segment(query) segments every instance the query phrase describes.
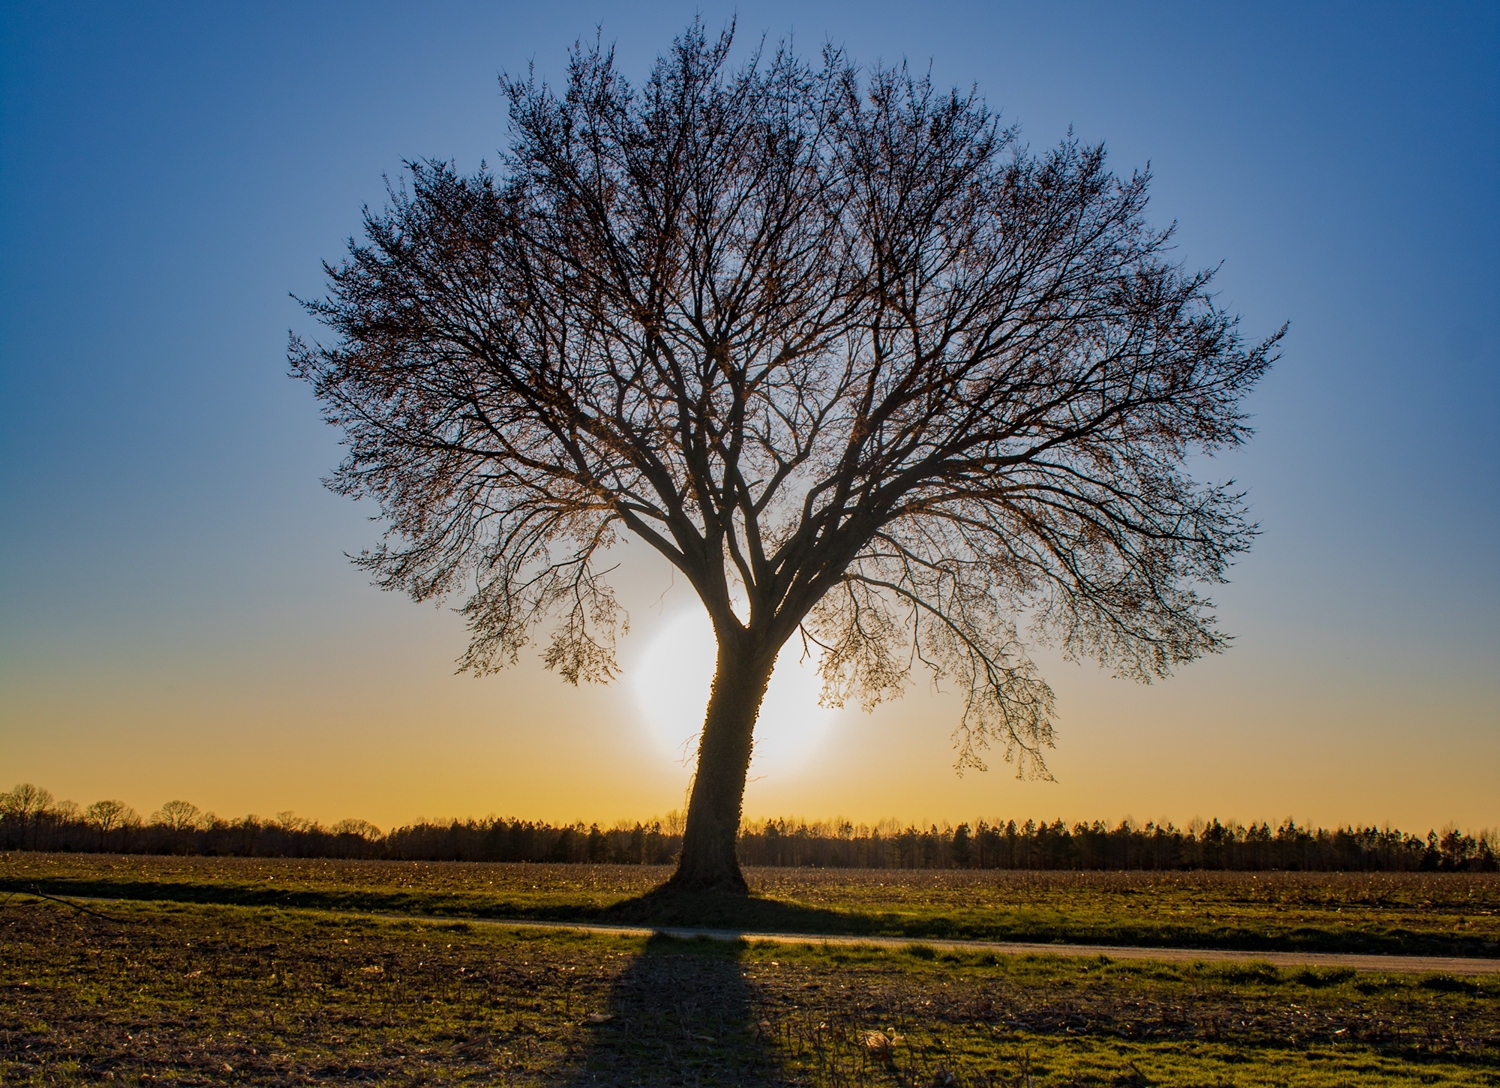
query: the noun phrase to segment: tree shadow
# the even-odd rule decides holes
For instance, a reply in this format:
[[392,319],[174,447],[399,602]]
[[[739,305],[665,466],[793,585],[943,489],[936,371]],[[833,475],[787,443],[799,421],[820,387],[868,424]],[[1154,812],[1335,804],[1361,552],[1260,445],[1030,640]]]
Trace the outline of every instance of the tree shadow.
[[753,994],[741,963],[743,944],[702,938],[684,940],[657,934],[611,987],[607,1012],[585,1023],[589,1039],[579,1063],[566,1084],[571,1088],[624,1088],[630,1086],[705,1085],[772,1085],[781,1083],[772,1051],[761,1037]]
[[597,920],[602,923],[714,929],[729,935],[741,933],[782,933],[868,935],[887,931],[890,926],[874,915],[788,903],[763,897],[682,893],[663,886],[639,896],[612,904],[598,913]]

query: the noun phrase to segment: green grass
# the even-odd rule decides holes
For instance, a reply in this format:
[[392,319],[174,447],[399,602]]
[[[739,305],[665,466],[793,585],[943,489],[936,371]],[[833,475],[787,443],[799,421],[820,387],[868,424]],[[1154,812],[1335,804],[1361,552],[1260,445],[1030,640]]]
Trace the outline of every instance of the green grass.
[[37,889],[51,893],[170,901],[546,920],[644,921],[741,927],[748,929],[920,938],[951,938],[1305,951],[1500,957],[1500,876],[1490,874],[1102,873],[765,869],[747,873],[758,897],[739,905],[693,904],[671,916],[639,898],[669,874],[660,867],[363,862],[315,860],[12,854],[0,859],[0,890]]
[[[904,947],[772,945],[514,930],[461,921],[378,920],[324,910],[133,901],[102,906],[103,918],[15,894],[0,909],[0,1084],[377,1084],[925,1086],[1300,1086],[1494,1085],[1500,1082],[1500,979],[1278,968],[1258,963],[1211,964],[948,953],[917,943]],[[874,1031],[895,1042],[889,1049],[869,1045]]]

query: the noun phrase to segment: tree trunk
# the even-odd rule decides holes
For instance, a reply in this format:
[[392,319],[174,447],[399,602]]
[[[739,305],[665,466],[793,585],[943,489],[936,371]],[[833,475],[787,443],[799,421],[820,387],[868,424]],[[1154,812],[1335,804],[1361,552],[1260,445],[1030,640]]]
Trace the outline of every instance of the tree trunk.
[[674,891],[748,894],[748,887],[738,865],[736,846],[755,723],[775,661],[775,655],[745,653],[721,637],[715,675],[699,747],[697,768],[688,808],[683,843],[677,870],[667,886]]

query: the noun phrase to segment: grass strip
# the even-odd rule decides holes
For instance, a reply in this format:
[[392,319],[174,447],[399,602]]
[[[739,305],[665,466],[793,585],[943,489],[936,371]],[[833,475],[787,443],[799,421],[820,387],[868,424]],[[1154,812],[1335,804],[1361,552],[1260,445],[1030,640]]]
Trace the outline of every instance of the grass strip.
[[856,936],[1371,954],[1500,958],[1500,876],[1488,874],[1021,874],[954,871],[903,873],[809,870],[751,870],[758,895],[748,901],[662,904],[644,895],[667,874],[660,867],[320,861],[291,859],[169,858],[11,854],[0,860],[0,891],[33,890],[54,895],[500,919],[666,925]]

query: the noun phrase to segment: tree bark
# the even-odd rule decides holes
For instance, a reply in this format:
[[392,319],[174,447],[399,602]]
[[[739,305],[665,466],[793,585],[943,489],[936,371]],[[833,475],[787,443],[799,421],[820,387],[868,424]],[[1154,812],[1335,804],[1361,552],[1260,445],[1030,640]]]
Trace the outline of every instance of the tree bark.
[[742,814],[743,796],[753,745],[753,730],[775,661],[775,654],[746,653],[721,636],[715,675],[699,747],[697,768],[689,803],[682,849],[677,869],[667,886],[672,891],[748,895],[748,888],[737,861],[736,844]]

